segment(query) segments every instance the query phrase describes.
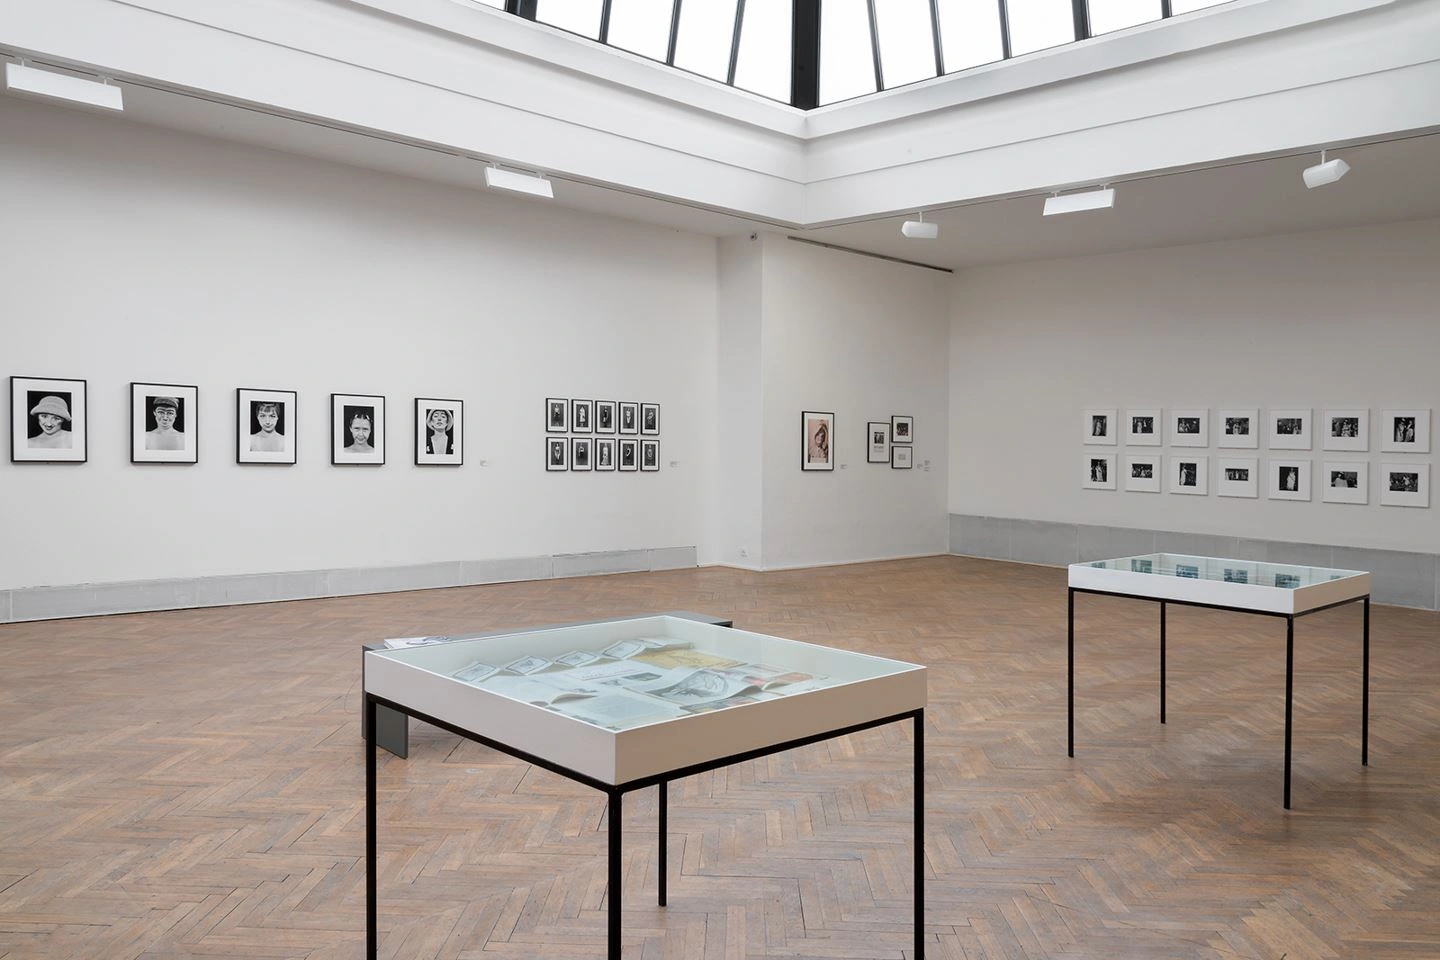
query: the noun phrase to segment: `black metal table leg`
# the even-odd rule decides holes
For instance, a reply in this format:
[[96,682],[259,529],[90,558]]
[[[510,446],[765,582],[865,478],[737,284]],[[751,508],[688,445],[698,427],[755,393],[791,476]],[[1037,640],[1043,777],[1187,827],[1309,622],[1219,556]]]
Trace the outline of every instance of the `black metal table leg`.
[[1293,656],[1294,634],[1294,616],[1287,616],[1286,661],[1284,780],[1284,809],[1291,809],[1291,753],[1293,698]]
[[658,795],[659,842],[658,859],[658,906],[666,906],[667,902],[667,815],[668,781],[663,780],[657,785]]
[[1166,723],[1166,672],[1167,606],[1165,602],[1161,600],[1160,605],[1160,720],[1162,724]]
[[621,960],[621,902],[622,872],[621,842],[622,792],[617,789],[610,789],[608,804],[608,881],[607,885],[608,907],[607,960]]
[[1363,655],[1362,680],[1362,765],[1368,765],[1368,724],[1369,702],[1370,648],[1370,598],[1368,594],[1363,599]]
[[914,959],[923,960],[924,955],[924,708],[916,712],[913,723],[914,731],[913,783],[914,811]]
[[1075,590],[1071,587],[1068,591],[1068,725],[1068,756],[1074,758],[1074,612]]
[[[367,875],[367,955],[370,960],[376,960],[378,951],[377,894],[377,860],[376,856],[377,838],[376,810],[377,804],[377,738],[371,735],[366,742],[366,845]],[[374,730],[376,721],[376,703],[373,695],[365,694],[365,716],[367,729]]]

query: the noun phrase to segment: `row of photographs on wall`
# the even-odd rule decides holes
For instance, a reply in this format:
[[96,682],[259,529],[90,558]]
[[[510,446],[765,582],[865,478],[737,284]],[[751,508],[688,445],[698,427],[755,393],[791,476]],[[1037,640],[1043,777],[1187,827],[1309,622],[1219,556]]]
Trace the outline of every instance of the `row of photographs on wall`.
[[[1084,410],[1082,428],[1085,445],[1116,445],[1122,436],[1128,446],[1161,446],[1163,430],[1171,447],[1210,447],[1210,410],[1203,408],[1171,409],[1166,417],[1160,408],[1126,409],[1122,419],[1116,409],[1092,408]],[[1262,428],[1268,435],[1267,448],[1278,450],[1311,450],[1312,446],[1312,408],[1270,409],[1262,423],[1258,408],[1217,409],[1216,414],[1216,446],[1222,448],[1257,449]],[[1430,408],[1381,410],[1378,426],[1381,453],[1430,453]],[[1365,408],[1323,409],[1320,424],[1323,450],[1345,452],[1367,452],[1370,448],[1370,410]]]
[[[892,415],[888,425],[883,421],[869,421],[866,428],[867,463],[887,463],[894,469],[912,469],[914,464],[913,440],[914,434],[913,417],[906,415]],[[803,471],[833,471],[835,464],[834,438],[835,418],[834,412],[802,411],[801,465]]]
[[660,468],[659,440],[597,437],[546,437],[546,471],[551,472],[605,472],[609,471],[630,472],[658,472]]
[[652,403],[561,398],[545,398],[545,420],[547,433],[646,435],[657,436],[660,432],[660,405]]
[[[1204,496],[1209,495],[1209,456],[1186,456],[1132,455],[1124,457],[1123,478],[1125,491],[1161,493],[1162,477],[1169,479],[1166,488],[1170,493]],[[1411,461],[1379,464],[1379,503],[1390,506],[1429,507],[1430,464]],[[1369,504],[1370,463],[1362,461],[1324,461],[1321,465],[1320,486],[1324,503]],[[1266,463],[1268,499],[1306,501],[1312,500],[1312,461],[1308,459],[1271,459]],[[1260,467],[1257,458],[1221,457],[1217,459],[1215,493],[1221,497],[1258,498],[1260,488]],[[1117,490],[1116,455],[1088,454],[1083,461],[1082,487],[1095,490]]]

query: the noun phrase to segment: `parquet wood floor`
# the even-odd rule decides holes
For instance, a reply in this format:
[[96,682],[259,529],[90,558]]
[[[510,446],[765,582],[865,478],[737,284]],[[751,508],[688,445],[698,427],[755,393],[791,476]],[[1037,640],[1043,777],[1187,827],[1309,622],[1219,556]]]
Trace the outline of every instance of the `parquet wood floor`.
[[[1077,598],[1077,758],[1065,757],[1065,571],[940,556],[928,559],[762,574],[720,568],[0,626],[0,959],[361,958],[364,933],[363,753],[359,735],[359,643],[387,636],[486,629],[681,608],[732,616],[739,627],[921,662],[931,667],[927,735],[927,953],[934,960],[1440,959],[1440,614],[1375,606],[1370,768],[1359,766],[1358,607],[1308,617],[1297,625],[1294,810],[1282,810],[1283,622],[1215,611],[1171,610],[1168,725],[1158,724],[1156,606],[1110,598]],[[908,725],[894,725],[677,782],[670,797],[670,907],[655,907],[655,793],[632,793],[625,804],[625,956],[637,960],[902,959],[910,941],[910,770]],[[386,757],[380,770],[382,956],[403,960],[603,957],[606,838],[602,795],[430,727],[416,727],[408,762]]]

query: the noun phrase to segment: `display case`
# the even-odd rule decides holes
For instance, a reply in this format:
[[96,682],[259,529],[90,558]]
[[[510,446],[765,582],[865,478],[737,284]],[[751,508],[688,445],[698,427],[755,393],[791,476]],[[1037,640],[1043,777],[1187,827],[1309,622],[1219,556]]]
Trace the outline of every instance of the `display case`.
[[1371,574],[1360,571],[1164,553],[1157,553],[1069,565],[1069,585],[1074,588],[1146,598],[1285,614],[1298,614],[1369,595]]

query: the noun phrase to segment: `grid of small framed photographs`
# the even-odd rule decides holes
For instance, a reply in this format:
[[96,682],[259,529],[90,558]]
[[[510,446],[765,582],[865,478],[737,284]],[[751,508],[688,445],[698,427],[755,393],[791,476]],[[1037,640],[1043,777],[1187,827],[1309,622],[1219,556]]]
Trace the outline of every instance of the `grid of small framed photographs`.
[[658,403],[568,398],[545,398],[545,468],[547,472],[658,472],[660,468],[661,409]]

